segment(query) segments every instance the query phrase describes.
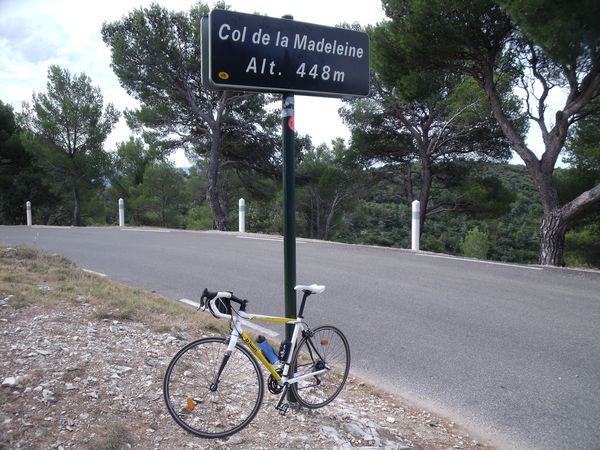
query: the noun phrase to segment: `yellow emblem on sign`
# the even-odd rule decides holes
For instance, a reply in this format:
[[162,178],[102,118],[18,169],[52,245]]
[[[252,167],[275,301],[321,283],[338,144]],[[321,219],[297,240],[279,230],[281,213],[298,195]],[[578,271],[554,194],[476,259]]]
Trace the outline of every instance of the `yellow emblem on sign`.
[[218,73],[218,77],[223,80],[225,80],[229,79],[229,74],[227,72],[223,71],[222,71]]

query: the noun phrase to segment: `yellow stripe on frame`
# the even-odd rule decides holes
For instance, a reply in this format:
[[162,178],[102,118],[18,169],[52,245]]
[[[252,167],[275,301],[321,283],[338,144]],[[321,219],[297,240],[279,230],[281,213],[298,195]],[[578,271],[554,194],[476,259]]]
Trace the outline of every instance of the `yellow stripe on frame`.
[[257,321],[272,322],[285,323],[293,321],[298,319],[292,318],[284,318],[268,317],[264,318],[260,317],[252,317],[251,320]]

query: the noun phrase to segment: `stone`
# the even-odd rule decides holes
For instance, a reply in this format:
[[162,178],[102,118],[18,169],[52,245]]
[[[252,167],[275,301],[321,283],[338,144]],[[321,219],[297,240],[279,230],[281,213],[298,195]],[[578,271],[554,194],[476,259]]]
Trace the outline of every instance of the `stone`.
[[227,444],[234,445],[239,445],[243,443],[244,441],[242,437],[238,435],[233,435],[227,440]]
[[20,381],[20,377],[6,377],[2,383],[2,387],[14,387],[19,386],[21,379]]
[[54,394],[54,392],[48,389],[43,389],[42,392],[42,401],[47,404],[48,404],[55,401]]

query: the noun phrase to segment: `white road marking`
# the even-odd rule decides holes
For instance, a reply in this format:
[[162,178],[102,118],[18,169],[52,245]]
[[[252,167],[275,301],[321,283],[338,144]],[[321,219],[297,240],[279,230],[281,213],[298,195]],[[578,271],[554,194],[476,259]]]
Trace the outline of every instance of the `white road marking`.
[[165,233],[170,233],[171,231],[172,230],[158,229],[148,229],[130,228],[120,228],[121,231],[131,231],[146,232]]
[[179,302],[184,303],[197,309],[199,308],[200,304],[189,299],[185,298],[182,298],[178,300]]
[[87,273],[93,274],[102,277],[106,277],[109,275],[102,273],[91,270],[83,268],[82,269],[83,271]]
[[533,270],[543,270],[543,267],[538,267],[506,263],[491,261],[464,258],[445,255],[441,255],[426,253],[415,253],[416,256],[422,256],[436,258],[456,260],[460,261],[493,265],[505,266],[510,267],[526,269]]
[[[283,238],[268,238],[260,237],[248,236],[244,236],[238,235],[237,238],[244,239],[259,240],[268,241],[272,241],[283,242]],[[297,240],[296,243],[299,244],[303,244],[307,242],[305,241],[301,241]]]
[[38,228],[51,229],[55,229],[70,230],[74,228],[73,226],[62,226],[42,225],[32,225],[32,228]]

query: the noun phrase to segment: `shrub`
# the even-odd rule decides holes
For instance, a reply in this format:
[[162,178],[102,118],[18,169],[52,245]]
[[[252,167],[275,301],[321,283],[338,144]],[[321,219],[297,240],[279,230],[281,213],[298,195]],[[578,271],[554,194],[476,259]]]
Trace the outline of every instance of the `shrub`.
[[480,228],[476,227],[470,230],[461,241],[460,246],[463,254],[468,257],[482,259],[486,259],[489,249],[489,238],[487,233],[479,230]]

